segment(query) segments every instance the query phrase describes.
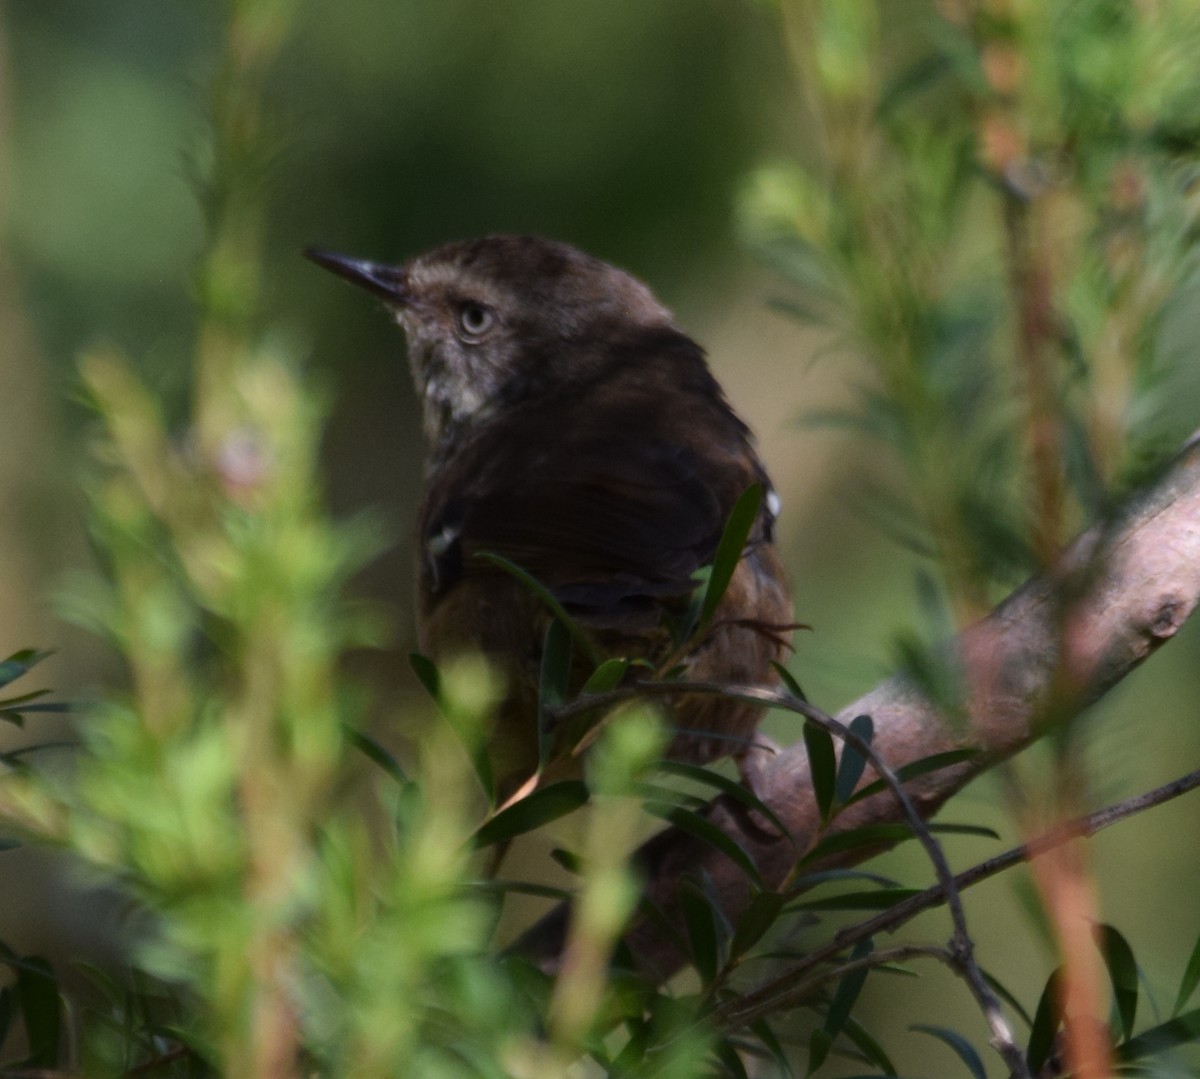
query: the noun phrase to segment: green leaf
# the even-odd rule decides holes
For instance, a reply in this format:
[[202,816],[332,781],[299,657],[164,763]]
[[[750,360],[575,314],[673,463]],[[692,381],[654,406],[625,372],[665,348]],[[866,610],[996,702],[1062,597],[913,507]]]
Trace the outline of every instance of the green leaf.
[[663,760],[657,765],[660,771],[706,785],[720,792],[766,818],[780,833],[791,838],[789,831],[773,810],[754,794],[754,792],[736,780],[708,768],[677,761]]
[[41,650],[25,649],[12,654],[0,663],[0,689],[22,676],[35,666],[54,653],[49,650]]
[[1123,1062],[1130,1062],[1167,1051],[1176,1047],[1200,1041],[1200,1009],[1194,1009],[1149,1029],[1116,1047],[1116,1058]]
[[716,1047],[715,1051],[725,1073],[736,1079],[748,1079],[748,1074],[737,1050],[727,1041],[722,1041]]
[[361,753],[385,772],[390,777],[400,784],[408,783],[408,778],[403,768],[396,759],[378,740],[362,731],[343,723],[342,729],[348,744]]
[[716,919],[707,896],[697,883],[688,877],[680,881],[679,892],[680,905],[690,947],[690,956],[704,986],[711,985],[722,965],[720,954],[719,933]]
[[794,1073],[785,1051],[777,1036],[766,1020],[758,1020],[750,1025],[749,1029],[756,1036],[766,1049],[772,1059],[779,1074],[789,1079],[794,1079]]
[[566,815],[588,802],[588,789],[580,780],[565,780],[539,789],[502,810],[480,827],[475,834],[474,841],[477,848],[485,848],[534,830]]
[[466,752],[473,769],[490,805],[495,803],[496,796],[494,775],[483,732],[473,716],[469,720],[447,705],[443,693],[441,672],[431,659],[418,652],[411,652],[408,657],[410,666],[418,680],[437,706],[439,713],[458,737]]
[[566,625],[556,618],[550,622],[544,640],[539,678],[538,711],[538,754],[539,768],[544,767],[554,750],[555,724],[551,713],[565,702],[568,690],[571,658],[571,639]]
[[[853,745],[846,740],[843,746],[835,784],[835,796],[838,803],[844,806],[852,795],[867,765],[867,758]],[[870,715],[859,715],[852,720],[848,728],[850,732],[869,744],[873,738],[874,728]]]
[[739,498],[731,511],[716,549],[700,612],[700,625],[705,626],[710,622],[726,590],[743,553],[746,543],[758,514],[764,491],[762,484],[753,484]]
[[807,703],[808,699],[794,675],[783,665],[775,661],[771,661],[771,666],[776,672],[787,691],[801,701]]
[[730,947],[730,952],[733,957],[740,957],[760,941],[776,922],[782,912],[785,900],[781,894],[770,891],[761,891],[755,895],[738,921]]
[[1094,931],[1111,980],[1117,1013],[1120,1021],[1123,1039],[1127,1040],[1132,1036],[1137,1010],[1139,985],[1137,965],[1131,947],[1121,933],[1110,925],[1102,924],[1095,927]]
[[954,1031],[943,1027],[917,1024],[908,1029],[928,1034],[940,1040],[950,1047],[960,1058],[975,1079],[987,1079],[985,1066],[978,1053],[966,1038]]
[[1026,1055],[1027,1063],[1031,1072],[1036,1074],[1041,1071],[1054,1046],[1056,1036],[1061,1020],[1061,1011],[1059,999],[1062,974],[1061,969],[1056,969],[1049,977],[1039,1000],[1030,1034]]
[[822,1028],[815,1028],[810,1035],[808,1061],[806,1076],[812,1076],[825,1062],[833,1045],[833,1041],[829,1034]]
[[580,696],[597,695],[609,692],[619,686],[630,666],[630,660],[625,658],[611,658],[598,665],[581,690]]
[[411,652],[408,656],[410,666],[418,680],[432,699],[440,705],[441,701],[441,679],[440,672],[432,660],[428,657],[418,652]]
[[16,992],[20,1005],[29,1051],[23,1063],[26,1068],[54,1068],[59,1062],[59,1046],[62,1013],[57,980],[49,963],[39,957],[25,956],[16,968],[17,981]]
[[1192,995],[1200,981],[1200,937],[1198,937],[1186,965],[1174,1006],[1172,1010],[1172,1015],[1178,1015]]
[[789,911],[810,910],[881,910],[889,908],[913,896],[921,893],[922,889],[908,888],[889,888],[860,892],[842,894],[795,902],[789,905]]
[[647,813],[665,821],[723,853],[742,869],[750,880],[759,888],[765,890],[757,867],[748,853],[744,850],[728,835],[705,818],[696,813],[678,806],[656,802],[647,802],[644,807]]
[[1026,1025],[1031,1026],[1033,1021],[1027,1010],[1012,992],[1001,982],[986,970],[981,969],[981,973],[987,983],[996,993],[1022,1020]]
[[849,1040],[866,1056],[869,1061],[879,1067],[886,1076],[895,1076],[897,1073],[894,1065],[882,1047],[866,1028],[852,1016],[847,1019],[843,1032],[844,1036]]
[[490,552],[479,552],[474,557],[498,567],[517,579],[539,598],[555,618],[565,626],[581,654],[587,658],[592,667],[600,665],[600,658],[588,635],[583,629],[568,613],[551,591],[523,568],[500,555]]
[[[980,751],[976,748],[964,748],[931,755],[912,762],[894,771],[898,779],[903,782],[978,757]],[[857,791],[844,803],[848,806],[888,789],[884,780],[876,780]]]
[[[844,1027],[869,973],[868,966],[849,972],[842,977],[835,992],[826,1015],[824,1029],[831,1041],[835,1040]],[[874,950],[873,938],[867,938],[856,945],[851,954],[851,960],[863,959]]]
[[837,778],[837,760],[833,737],[826,730],[807,720],[803,724],[802,731],[808,757],[808,761],[814,794],[822,821],[828,821],[834,800]]

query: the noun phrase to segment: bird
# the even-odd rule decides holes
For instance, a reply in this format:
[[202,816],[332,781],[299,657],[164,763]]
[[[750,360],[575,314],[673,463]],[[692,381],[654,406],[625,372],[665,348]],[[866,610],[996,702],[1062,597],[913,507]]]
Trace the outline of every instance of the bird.
[[[449,243],[395,266],[310,247],[303,252],[309,260],[373,294],[403,330],[428,448],[417,526],[417,639],[420,650],[439,663],[461,653],[481,653],[502,673],[506,687],[488,744],[498,794],[507,797],[536,788],[544,732],[537,697],[544,642],[556,603],[602,658],[621,657],[670,677],[728,684],[775,684],[793,631],[791,593],[775,540],[779,501],[747,425],[733,410],[700,348],[647,286],[626,271],[566,243],[530,235],[500,234]],[[681,693],[668,703],[666,758],[702,766],[731,755],[748,782],[761,762],[756,734],[762,706],[714,695]],[[703,637],[682,645],[676,637],[697,592],[697,574],[712,561],[732,509],[749,488],[763,492],[739,560]],[[574,691],[591,672],[575,658],[572,665]],[[537,582],[537,589],[509,570],[513,565]]]

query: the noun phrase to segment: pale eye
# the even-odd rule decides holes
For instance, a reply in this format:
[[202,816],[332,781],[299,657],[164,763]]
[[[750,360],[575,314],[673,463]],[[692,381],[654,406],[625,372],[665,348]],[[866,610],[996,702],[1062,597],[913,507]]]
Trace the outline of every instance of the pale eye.
[[472,338],[478,338],[491,329],[495,322],[495,316],[492,310],[483,304],[468,302],[461,306],[458,317],[460,330],[465,337]]

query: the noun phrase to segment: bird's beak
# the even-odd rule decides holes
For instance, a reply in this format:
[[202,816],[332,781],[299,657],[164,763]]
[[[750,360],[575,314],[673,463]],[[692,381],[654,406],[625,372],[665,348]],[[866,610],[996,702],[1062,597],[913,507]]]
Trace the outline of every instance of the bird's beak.
[[327,270],[373,293],[394,305],[406,304],[410,297],[406,272],[403,268],[354,258],[329,251],[315,248],[306,248],[303,253],[306,258]]

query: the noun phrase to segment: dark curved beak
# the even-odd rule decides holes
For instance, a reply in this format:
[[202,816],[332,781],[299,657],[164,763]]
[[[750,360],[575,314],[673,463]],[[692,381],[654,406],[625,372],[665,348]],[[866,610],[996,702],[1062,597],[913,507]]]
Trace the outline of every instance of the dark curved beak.
[[303,251],[304,256],[321,267],[369,291],[394,305],[407,303],[410,296],[406,273],[404,268],[354,258],[326,250],[310,247]]

